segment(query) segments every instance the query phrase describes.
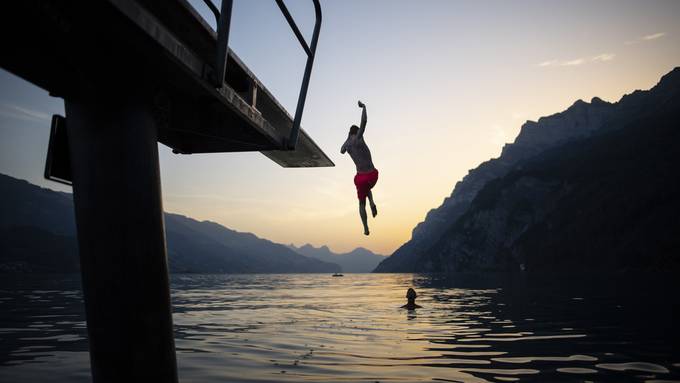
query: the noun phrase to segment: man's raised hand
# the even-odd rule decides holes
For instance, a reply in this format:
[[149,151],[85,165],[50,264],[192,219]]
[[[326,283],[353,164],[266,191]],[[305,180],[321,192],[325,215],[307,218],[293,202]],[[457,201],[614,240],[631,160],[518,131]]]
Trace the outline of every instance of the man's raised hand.
[[358,106],[361,108],[365,108],[365,104],[360,101],[358,101]]

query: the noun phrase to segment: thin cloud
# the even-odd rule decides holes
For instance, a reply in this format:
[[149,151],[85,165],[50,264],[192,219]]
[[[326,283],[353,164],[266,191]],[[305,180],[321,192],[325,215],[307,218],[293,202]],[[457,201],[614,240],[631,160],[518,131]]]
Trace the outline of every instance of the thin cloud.
[[666,35],[665,31],[660,33],[657,33],[649,35],[643,36],[642,39],[646,41],[653,40],[660,38]]
[[651,34],[639,37],[633,40],[627,41],[626,40],[625,45],[629,45],[638,44],[636,43],[651,41],[656,40],[665,36],[666,36],[666,32],[659,32],[657,33]]
[[568,67],[579,66],[590,63],[594,63],[605,62],[610,61],[614,59],[616,55],[612,53],[602,53],[602,54],[588,58],[577,58],[569,60],[559,61],[561,60],[550,60],[544,61],[538,64],[539,67],[548,67],[557,66]]
[[592,58],[591,61],[594,62],[603,62],[610,61],[614,59],[616,55],[611,53],[603,53]]
[[48,121],[52,118],[49,114],[42,112],[22,107],[12,104],[0,104],[0,117],[25,121],[40,122]]
[[549,61],[545,61],[538,64],[538,66],[542,67],[546,67],[551,66],[558,64],[558,61],[556,60],[547,60]]
[[571,60],[564,62],[563,62],[559,65],[564,66],[578,66],[583,64],[587,61],[586,60],[582,58],[578,58],[576,59]]

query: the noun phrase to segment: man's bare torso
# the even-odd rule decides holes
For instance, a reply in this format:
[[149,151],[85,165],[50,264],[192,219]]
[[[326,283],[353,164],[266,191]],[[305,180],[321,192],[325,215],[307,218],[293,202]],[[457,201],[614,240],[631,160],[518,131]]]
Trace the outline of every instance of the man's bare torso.
[[347,151],[355,164],[358,173],[370,172],[375,169],[372,159],[370,150],[365,142],[363,137],[359,137],[355,134],[348,137],[343,146]]

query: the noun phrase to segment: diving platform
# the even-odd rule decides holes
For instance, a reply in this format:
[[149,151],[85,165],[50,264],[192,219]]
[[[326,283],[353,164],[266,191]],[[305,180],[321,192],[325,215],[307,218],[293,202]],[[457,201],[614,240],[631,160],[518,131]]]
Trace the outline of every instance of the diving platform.
[[[2,67],[60,97],[79,93],[84,85],[99,93],[108,89],[121,95],[145,93],[158,120],[158,141],[182,154],[253,151],[259,151],[282,167],[316,167],[335,166],[329,158],[298,124],[297,142],[290,142],[295,120],[264,85],[225,43],[226,53],[224,83],[216,84],[216,60],[219,36],[186,0],[145,0],[53,1],[23,0],[3,3],[3,44]],[[310,67],[303,80],[309,81]]]
[[291,115],[228,46],[232,0],[222,0],[219,8],[209,0],[204,0],[218,21],[215,32],[186,0],[11,0],[0,4],[0,39],[3,49],[0,66],[64,100],[65,116],[53,116],[45,173],[47,179],[72,185],[93,382],[178,382],[162,201],[158,141],[179,154],[258,151],[283,167],[322,167],[335,165],[300,126],[321,26],[320,0],[310,0],[315,9],[316,20],[310,44],[304,39],[283,0],[275,1],[307,56],[295,112]]

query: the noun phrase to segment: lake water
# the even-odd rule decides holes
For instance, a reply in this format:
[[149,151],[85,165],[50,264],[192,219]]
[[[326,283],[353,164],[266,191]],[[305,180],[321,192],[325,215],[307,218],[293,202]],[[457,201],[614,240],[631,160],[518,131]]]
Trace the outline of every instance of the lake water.
[[[266,382],[291,381],[326,382],[405,382],[436,381],[451,382],[564,381],[659,382],[680,381],[679,301],[675,285],[648,278],[584,279],[535,281],[519,277],[484,277],[469,275],[434,277],[406,274],[346,274],[342,279],[316,273],[311,275],[174,275],[172,281],[175,332],[180,382]],[[85,382],[90,381],[87,336],[78,278],[65,276],[5,276],[0,279],[0,382]],[[407,287],[418,290],[420,309],[412,311],[400,309]]]

